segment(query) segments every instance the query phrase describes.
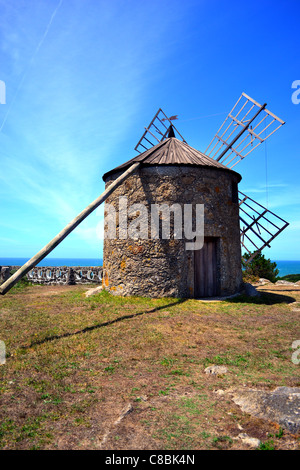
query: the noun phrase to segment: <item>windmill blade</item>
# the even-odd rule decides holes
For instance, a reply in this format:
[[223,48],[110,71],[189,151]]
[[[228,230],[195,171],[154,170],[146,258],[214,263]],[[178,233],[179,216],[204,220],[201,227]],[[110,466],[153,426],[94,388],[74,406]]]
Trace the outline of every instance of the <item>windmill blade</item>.
[[244,93],[242,94],[232,109],[206,149],[205,154],[225,165],[231,169],[280,128],[285,122],[270,111],[266,109],[266,103],[262,105]]
[[245,264],[249,263],[253,258],[267,246],[270,247],[270,243],[289,225],[289,223],[243,193],[239,191],[240,222],[243,224],[243,228],[240,230],[241,234],[241,246],[252,256],[247,260],[243,259]]
[[173,115],[169,119],[160,107],[159,109],[150,123],[148,127],[145,127],[145,131],[142,136],[135,148],[135,150],[139,153],[143,152],[149,149],[153,146],[162,141],[166,138],[170,129],[170,125],[175,130],[184,142],[186,142],[174,125],[172,121],[178,119],[178,115]]

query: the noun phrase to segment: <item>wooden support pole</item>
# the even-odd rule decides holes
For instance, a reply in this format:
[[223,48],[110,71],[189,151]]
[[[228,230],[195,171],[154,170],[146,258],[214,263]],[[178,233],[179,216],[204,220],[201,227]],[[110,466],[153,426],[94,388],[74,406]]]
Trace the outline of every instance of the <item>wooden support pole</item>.
[[76,217],[54,238],[42,249],[33,257],[27,262],[14,274],[0,286],[0,294],[4,295],[6,293],[26,274],[44,258],[65,238],[90,214],[103,202],[104,202],[111,193],[131,174],[141,165],[141,162],[136,162],[131,166],[112,183],[109,186],[103,193],[88,206]]

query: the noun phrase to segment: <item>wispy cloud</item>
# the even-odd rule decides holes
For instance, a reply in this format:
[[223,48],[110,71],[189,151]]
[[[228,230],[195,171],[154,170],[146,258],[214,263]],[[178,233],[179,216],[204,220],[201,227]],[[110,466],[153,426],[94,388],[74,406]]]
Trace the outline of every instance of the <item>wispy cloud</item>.
[[296,185],[278,182],[272,182],[274,183],[269,183],[267,187],[259,183],[257,187],[251,186],[243,188],[242,192],[252,198],[257,202],[271,210],[279,210],[285,208],[287,212],[292,211],[293,208],[298,211],[298,207],[300,203],[300,194],[298,188]]
[[[23,210],[17,223],[27,225],[30,219],[36,228],[43,221],[45,231],[48,219],[49,233],[57,232],[103,191],[104,185],[101,177],[104,172],[133,156],[133,151],[125,153],[121,146],[132,126],[132,119],[142,108],[148,90],[161,72],[160,65],[166,54],[166,49],[160,45],[174,42],[169,33],[173,14],[169,12],[169,24],[155,16],[155,28],[144,28],[144,7],[138,4],[133,5],[131,10],[119,4],[103,2],[76,2],[70,16],[70,3],[59,0],[48,4],[42,3],[35,7],[30,3],[23,3],[19,8],[15,2],[9,4],[0,0],[5,25],[0,36],[0,48],[7,64],[8,90],[7,109],[0,108],[1,182],[0,192],[3,204],[7,201]],[[75,232],[75,237],[95,245],[95,233],[99,217],[89,217]],[[155,7],[149,4],[149,8],[154,14]],[[12,215],[12,225],[17,225]],[[40,18],[38,22],[34,21],[35,16]],[[95,15],[91,15],[91,10],[95,10]]]
[[252,186],[250,187],[246,187],[246,189],[242,191],[248,194],[248,192],[261,194],[265,194],[269,191],[271,191],[284,188],[288,188],[290,186],[286,183],[268,183],[267,187],[266,185],[259,184],[257,187]]
[[[31,66],[43,43],[46,38],[52,23],[58,11],[61,6],[63,0],[59,0],[59,2],[53,12],[44,32],[31,58],[27,67],[22,76],[20,80],[13,96],[8,106],[7,110],[3,119],[0,125],[0,135],[3,128],[9,116],[10,112],[19,93],[27,76]],[[14,51],[14,58],[16,62],[19,58],[16,48]],[[16,38],[16,34],[12,37]]]

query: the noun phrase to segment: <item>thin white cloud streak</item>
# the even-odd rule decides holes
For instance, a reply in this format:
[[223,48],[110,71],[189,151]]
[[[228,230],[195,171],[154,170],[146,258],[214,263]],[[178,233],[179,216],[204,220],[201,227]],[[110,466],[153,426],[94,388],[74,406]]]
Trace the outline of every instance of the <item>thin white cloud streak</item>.
[[19,83],[15,93],[11,101],[7,111],[2,122],[0,126],[0,135],[1,133],[3,128],[8,118],[12,108],[20,91],[27,76],[31,66],[43,43],[46,38],[52,23],[57,13],[57,12],[61,6],[63,0],[60,0],[58,5],[55,9],[52,15],[44,33],[36,48],[34,53],[32,56],[28,66],[23,75]]
[[254,193],[261,193],[266,194],[267,190],[271,191],[274,189],[283,188],[287,188],[289,185],[285,183],[272,183],[267,185],[267,187],[262,185],[258,185],[258,187],[254,187],[246,188],[246,189],[242,191],[246,194],[249,192]]
[[290,224],[288,228],[289,231],[298,231],[299,233],[299,240],[300,238],[300,220],[290,220],[289,222]]
[[53,21],[56,15],[62,4],[63,0],[60,0],[59,3],[53,12],[50,19],[48,25],[47,23],[46,29],[37,47],[33,56],[32,61],[33,61],[35,56],[36,56],[40,49],[43,43],[47,36]]
[[67,202],[65,193],[60,190],[59,184],[56,191],[47,174],[41,175],[39,171],[35,169],[32,165],[19,162],[17,166],[12,168],[3,159],[2,166],[6,171],[0,174],[0,179],[5,187],[6,195],[13,200],[19,200],[28,205],[29,213],[33,208],[55,217],[63,221],[75,216],[76,212],[73,206]]
[[262,185],[258,185],[258,187],[243,188],[242,192],[248,196],[252,198],[257,202],[270,210],[274,210],[282,208],[290,209],[291,210],[298,207],[300,203],[300,195],[299,188],[293,184],[281,183],[276,182],[268,184],[268,204],[266,201],[266,187]]
[[19,241],[12,238],[2,237],[0,237],[0,242],[7,242],[11,244],[11,243],[15,245],[18,245],[19,243]]

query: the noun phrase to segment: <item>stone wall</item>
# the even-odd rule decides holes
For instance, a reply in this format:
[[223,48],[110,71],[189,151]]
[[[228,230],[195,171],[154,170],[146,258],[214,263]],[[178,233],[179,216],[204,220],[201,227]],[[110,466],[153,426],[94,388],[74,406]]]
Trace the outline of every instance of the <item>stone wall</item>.
[[[144,167],[128,177],[126,181],[115,190],[106,201],[106,205],[111,204],[118,210],[118,197],[127,196],[128,204],[141,203],[147,206],[151,213],[151,204],[180,204],[182,208],[184,204],[204,204],[204,236],[218,238],[218,258],[220,295],[231,295],[239,291],[242,281],[239,215],[239,207],[233,196],[233,186],[241,180],[237,173],[215,168],[183,166],[159,165]],[[185,250],[186,239],[127,239],[123,240],[119,238],[117,218],[117,239],[104,239],[103,287],[113,293],[120,295],[134,295],[156,297],[166,296],[185,297],[194,297],[194,252]],[[106,187],[121,174],[115,173],[107,178]]]
[[[36,267],[27,273],[26,277],[31,283],[48,284],[89,284],[93,283],[98,284],[102,283],[103,267],[68,267],[64,266],[60,267],[52,267]],[[11,271],[15,271],[21,267],[19,266],[8,266],[4,267],[0,267],[0,284],[10,277]]]

